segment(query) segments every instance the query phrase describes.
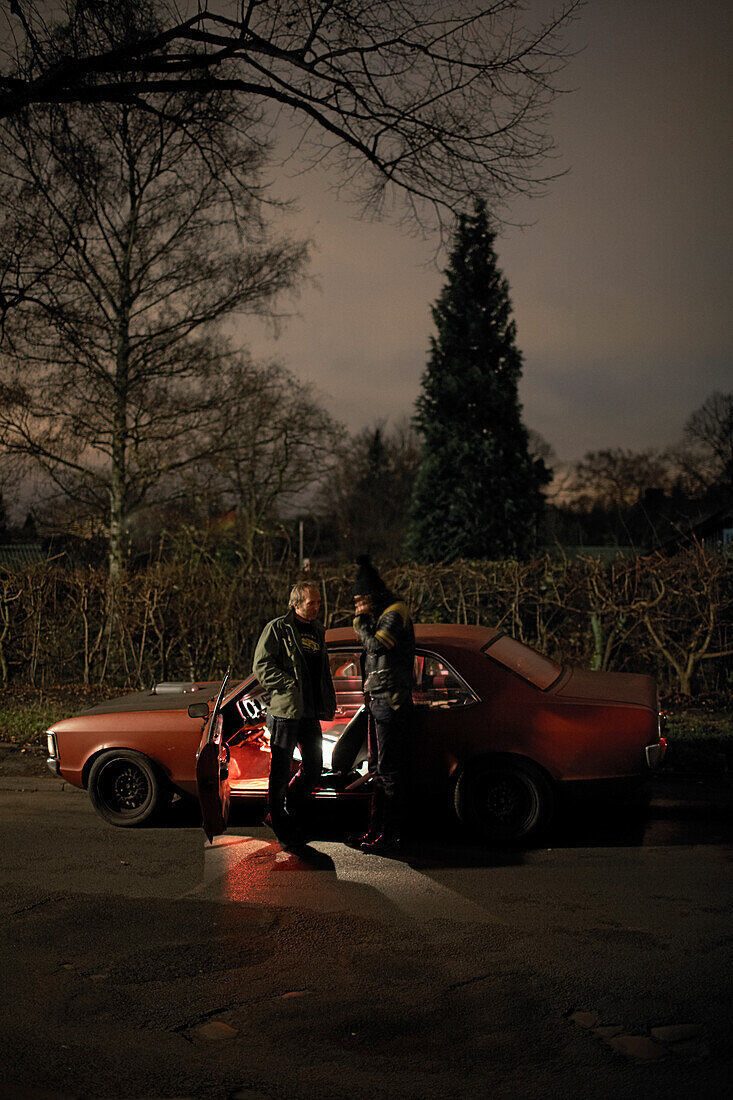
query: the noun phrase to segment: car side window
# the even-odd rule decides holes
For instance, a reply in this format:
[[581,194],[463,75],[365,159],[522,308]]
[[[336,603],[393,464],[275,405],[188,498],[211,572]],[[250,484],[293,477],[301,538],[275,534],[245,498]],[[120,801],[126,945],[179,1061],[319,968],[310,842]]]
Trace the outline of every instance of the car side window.
[[363,702],[362,681],[360,663],[360,650],[353,650],[332,651],[329,655],[329,661],[337,702],[341,707],[360,706]]
[[435,656],[418,653],[415,658],[413,696],[414,705],[435,708],[453,708],[465,706],[476,701],[477,697],[470,688],[455,672],[452,668]]

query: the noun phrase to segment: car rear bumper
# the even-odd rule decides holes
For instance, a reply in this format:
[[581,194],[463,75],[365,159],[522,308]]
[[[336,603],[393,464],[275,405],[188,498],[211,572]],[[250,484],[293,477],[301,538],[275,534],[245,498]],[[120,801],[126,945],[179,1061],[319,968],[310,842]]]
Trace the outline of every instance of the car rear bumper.
[[667,744],[665,737],[660,737],[659,741],[646,746],[645,751],[646,762],[650,770],[656,770],[662,763],[666,753]]

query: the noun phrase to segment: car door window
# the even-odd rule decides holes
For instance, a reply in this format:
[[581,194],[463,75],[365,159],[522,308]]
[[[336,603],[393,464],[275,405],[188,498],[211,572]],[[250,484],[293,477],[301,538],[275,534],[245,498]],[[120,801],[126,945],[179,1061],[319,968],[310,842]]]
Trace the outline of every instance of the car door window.
[[447,709],[466,706],[477,701],[477,696],[461,677],[446,663],[434,655],[417,653],[416,657],[413,690],[413,700],[416,706]]
[[330,668],[338,705],[344,707],[360,706],[364,702],[360,662],[360,651],[355,649],[339,651],[331,651],[329,655]]

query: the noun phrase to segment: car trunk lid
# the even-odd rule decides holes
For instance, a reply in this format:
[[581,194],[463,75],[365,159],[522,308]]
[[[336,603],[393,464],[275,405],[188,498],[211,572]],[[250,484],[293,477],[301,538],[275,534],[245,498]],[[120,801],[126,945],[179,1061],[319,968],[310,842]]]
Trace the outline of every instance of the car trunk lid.
[[571,669],[569,675],[552,690],[551,694],[566,701],[595,702],[641,706],[656,712],[658,708],[656,681],[650,676],[641,674],[598,672]]

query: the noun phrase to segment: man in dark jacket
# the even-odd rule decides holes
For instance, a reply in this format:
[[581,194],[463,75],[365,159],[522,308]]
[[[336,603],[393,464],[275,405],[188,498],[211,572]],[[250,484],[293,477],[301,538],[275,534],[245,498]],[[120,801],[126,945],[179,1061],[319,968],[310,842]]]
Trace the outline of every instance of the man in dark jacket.
[[363,667],[364,689],[370,717],[370,768],[375,771],[375,786],[372,802],[370,826],[367,833],[353,842],[364,851],[384,854],[396,849],[400,844],[403,755],[413,707],[412,688],[415,647],[413,623],[407,606],[387,588],[367,556],[356,559],[359,567],[353,587],[356,615],[353,626],[364,647]]
[[[299,820],[305,798],[317,786],[322,770],[322,745],[320,720],[331,720],[335,713],[335,695],[325,643],[325,630],[317,619],[320,608],[320,592],[318,586],[309,581],[295,583],[290,595],[290,606],[287,614],[268,623],[263,630],[255,650],[253,672],[269,695],[267,726],[270,734],[271,762],[268,789],[268,806],[271,825],[283,848],[296,849],[306,842]],[[301,765],[291,780],[291,765],[296,744],[300,750]]]

